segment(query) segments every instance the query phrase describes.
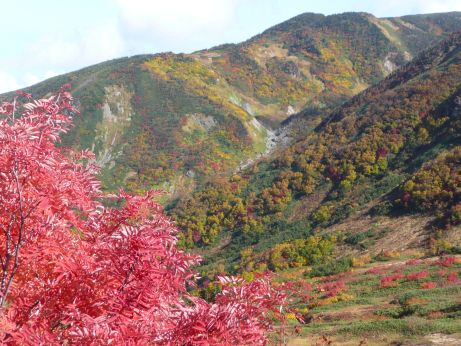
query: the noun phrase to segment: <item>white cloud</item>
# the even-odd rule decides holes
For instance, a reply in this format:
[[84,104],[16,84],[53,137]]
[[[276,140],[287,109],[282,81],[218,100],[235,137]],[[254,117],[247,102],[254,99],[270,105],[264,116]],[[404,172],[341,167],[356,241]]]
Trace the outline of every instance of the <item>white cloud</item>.
[[213,0],[171,0],[167,1],[133,0],[118,0],[120,8],[120,15],[122,22],[126,28],[135,32],[141,32],[153,30],[169,36],[182,37],[191,35],[198,31],[208,30],[209,34],[214,29],[219,29],[228,25],[231,19],[237,3],[237,0],[223,0],[219,1]]
[[154,46],[163,50],[167,49],[178,50],[198,49],[198,45],[215,40],[224,34],[226,30],[232,23],[236,8],[239,0],[170,0],[166,1],[158,0],[118,0],[120,27],[123,34],[129,39],[134,38],[146,45]]
[[37,83],[41,81],[41,78],[36,75],[31,73],[27,73],[24,77],[23,79],[25,83],[25,85],[32,85]]
[[50,70],[40,75],[33,74],[31,73],[26,73],[22,79],[23,84],[24,86],[28,86],[36,84],[46,79],[59,75],[59,73]]
[[399,16],[405,14],[414,14],[435,13],[440,12],[461,11],[461,0],[409,0],[405,1],[399,0],[389,0],[371,3],[367,0],[360,0],[357,7],[365,9],[378,16],[383,16],[387,17],[392,16]]
[[49,70],[47,71],[46,71],[43,77],[45,79],[51,78],[60,74],[59,72],[51,71],[53,70]]
[[0,93],[7,92],[20,89],[40,82],[44,80],[58,75],[59,73],[49,70],[44,73],[40,74],[36,74],[28,72],[21,76],[17,77],[10,73],[4,71],[0,71]]
[[447,12],[461,10],[461,0],[416,0],[416,6],[420,9],[421,13],[428,13]]
[[56,69],[68,70],[78,68],[110,59],[120,56],[123,52],[125,45],[115,22],[107,22],[89,30],[76,33],[74,37],[69,37],[61,35],[50,35],[42,38],[33,44],[26,58],[29,66],[47,66]]
[[125,52],[125,43],[119,31],[117,20],[111,20],[89,29],[75,32],[56,32],[38,39],[16,59],[4,60],[0,62],[11,66],[10,72],[0,71],[0,93],[26,87],[57,75],[62,71],[67,72],[88,66],[93,64],[122,56]]
[[7,72],[3,71],[0,70],[0,93],[6,92],[19,89],[20,85],[14,75],[11,74]]

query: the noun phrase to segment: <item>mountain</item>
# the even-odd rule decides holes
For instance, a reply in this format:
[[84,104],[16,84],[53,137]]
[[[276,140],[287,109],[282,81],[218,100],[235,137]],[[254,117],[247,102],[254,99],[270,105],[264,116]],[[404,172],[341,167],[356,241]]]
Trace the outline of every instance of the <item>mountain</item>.
[[169,53],[138,56],[113,60],[48,80],[26,89],[37,96],[44,95],[65,83],[73,84],[73,93],[80,104],[82,115],[76,118],[74,128],[64,141],[65,145],[95,150],[97,161],[103,168],[102,178],[108,190],[124,186],[134,191],[159,186],[176,195],[185,195],[210,180],[230,176],[241,166],[246,166],[248,161],[272,150],[275,141],[288,134],[277,135],[274,130],[285,120],[301,110],[310,120],[309,129],[320,122],[332,109],[407,62],[421,50],[444,38],[451,32],[461,29],[461,13],[451,13],[410,16],[380,19],[365,13],[347,13],[329,16],[306,13],[273,27],[243,43],[225,45],[189,54],[177,54]]
[[355,96],[333,111],[312,131],[286,148],[226,181],[222,180],[215,182],[172,205],[170,211],[185,232],[183,240],[185,246],[204,246],[203,254],[209,259],[205,272],[214,273],[224,270],[257,271],[267,268],[276,270],[321,263],[329,258],[367,252],[374,255],[391,250],[405,251],[412,248],[426,248],[430,245],[435,252],[442,251],[461,250],[461,235],[459,228],[461,217],[461,31],[425,51],[378,83]]
[[[282,339],[290,344],[327,344],[362,345],[369,340],[375,345],[460,344],[461,230],[461,12],[378,19],[367,13],[347,13],[329,16],[306,13],[271,28],[243,43],[224,45],[190,54],[163,53],[118,59],[56,77],[24,90],[40,97],[68,82],[74,85],[72,91],[83,114],[75,118],[75,125],[62,144],[95,151],[106,190],[124,187],[135,191],[159,186],[171,193],[163,198],[165,209],[181,230],[178,245],[202,256],[201,279],[191,293],[212,301],[221,287],[212,283],[217,274],[238,273],[248,282],[270,268],[274,281],[296,292],[288,319],[306,321],[302,327],[288,322]],[[0,95],[0,99],[12,98],[12,93]]]

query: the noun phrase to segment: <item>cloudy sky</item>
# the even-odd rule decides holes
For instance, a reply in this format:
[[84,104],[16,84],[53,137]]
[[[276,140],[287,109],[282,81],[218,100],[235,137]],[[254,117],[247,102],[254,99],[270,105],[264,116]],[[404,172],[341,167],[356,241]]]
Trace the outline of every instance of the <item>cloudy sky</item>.
[[119,57],[145,53],[155,53],[164,51],[189,52],[228,42],[239,42],[261,32],[271,26],[304,12],[313,12],[329,14],[351,11],[369,12],[379,17],[438,12],[461,11],[461,0],[328,0],[324,1],[312,0],[77,0],[24,0],[2,2],[0,22],[0,41],[3,47],[0,56],[0,93],[33,84],[55,75],[75,70],[88,65]]

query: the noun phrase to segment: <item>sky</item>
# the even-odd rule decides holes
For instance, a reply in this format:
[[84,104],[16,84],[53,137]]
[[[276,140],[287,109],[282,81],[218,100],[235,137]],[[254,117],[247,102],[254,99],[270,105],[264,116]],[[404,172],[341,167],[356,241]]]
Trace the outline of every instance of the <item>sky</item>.
[[398,16],[410,14],[461,11],[461,0],[252,0],[41,0],[1,1],[0,42],[2,46],[0,57],[0,92],[15,90],[54,76],[100,62],[120,57],[169,51],[186,53],[224,43],[236,43],[247,39],[278,23],[305,12],[329,14],[355,11],[368,12],[378,17]]

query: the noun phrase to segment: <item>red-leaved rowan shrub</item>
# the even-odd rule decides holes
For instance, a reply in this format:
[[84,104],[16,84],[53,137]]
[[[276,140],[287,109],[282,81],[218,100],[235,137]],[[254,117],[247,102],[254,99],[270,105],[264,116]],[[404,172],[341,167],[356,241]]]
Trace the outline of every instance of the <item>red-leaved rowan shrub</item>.
[[433,289],[437,287],[437,284],[435,282],[429,281],[427,282],[421,283],[420,287],[424,289]]
[[453,266],[456,262],[456,257],[454,256],[443,256],[438,260],[434,262],[434,266],[435,265],[443,267],[449,267]]
[[388,275],[381,278],[380,281],[380,287],[383,288],[395,287],[399,285],[398,280],[401,280],[404,276],[400,273],[396,273],[394,274]]
[[455,272],[450,272],[447,277],[447,282],[451,284],[453,284],[459,282],[458,274]]
[[427,270],[422,270],[422,271],[410,273],[406,276],[406,280],[409,281],[417,281],[425,278],[428,277],[429,273]]
[[178,230],[154,199],[160,192],[150,191],[140,196],[121,191],[110,196],[101,192],[93,154],[55,146],[72,122],[72,114],[76,113],[66,84],[57,94],[41,100],[33,100],[29,94],[22,93],[11,102],[4,102],[0,108],[0,342],[13,345],[59,345],[63,344],[90,345],[204,344],[231,345],[246,343],[264,344],[271,329],[273,318],[283,318],[287,296],[283,290],[272,288],[268,277],[261,277],[249,282],[229,277],[221,277],[222,290],[211,303],[190,295],[186,286],[194,285],[195,273],[192,267],[201,261],[198,257],[181,251],[176,247]]

